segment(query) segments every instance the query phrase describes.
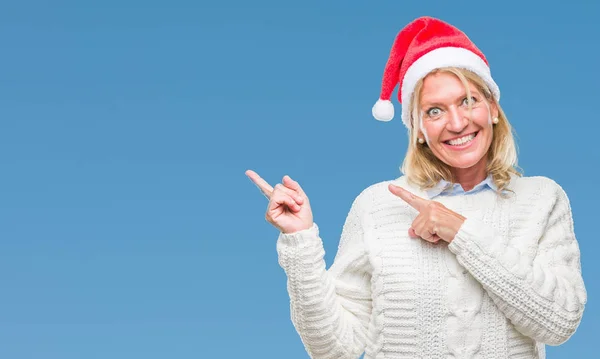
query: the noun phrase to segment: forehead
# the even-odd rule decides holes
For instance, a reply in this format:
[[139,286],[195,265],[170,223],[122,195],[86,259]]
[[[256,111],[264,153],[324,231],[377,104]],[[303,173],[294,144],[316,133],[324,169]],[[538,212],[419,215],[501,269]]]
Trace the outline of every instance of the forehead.
[[[420,96],[420,103],[443,102],[453,102],[460,99],[466,95],[466,91],[465,87],[459,78],[452,73],[440,72],[439,73],[429,74],[424,80]],[[479,93],[476,86],[467,80],[468,88],[474,95]]]

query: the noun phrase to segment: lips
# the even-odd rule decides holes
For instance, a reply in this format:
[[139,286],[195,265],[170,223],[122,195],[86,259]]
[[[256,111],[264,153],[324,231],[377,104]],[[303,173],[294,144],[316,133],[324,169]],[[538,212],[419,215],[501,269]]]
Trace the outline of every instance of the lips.
[[474,132],[457,138],[464,138],[468,136],[474,135],[472,139],[467,142],[461,144],[455,145],[451,144],[450,141],[452,141],[456,139],[446,140],[448,141],[443,141],[443,143],[449,146],[458,147],[464,146],[465,145],[473,141],[477,136],[479,132],[480,131],[475,131],[477,132]]
[[471,140],[467,142],[460,145],[451,145],[446,142],[442,142],[442,144],[447,150],[452,151],[465,151],[474,146],[475,146],[476,142],[478,142],[479,136],[479,131],[478,131],[476,132],[475,133],[475,137]]

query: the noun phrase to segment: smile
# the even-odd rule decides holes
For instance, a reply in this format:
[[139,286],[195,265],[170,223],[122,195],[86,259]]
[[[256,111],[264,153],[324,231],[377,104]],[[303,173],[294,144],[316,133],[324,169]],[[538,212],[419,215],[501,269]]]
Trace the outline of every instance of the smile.
[[479,131],[476,132],[456,139],[445,141],[444,140],[444,144],[450,147],[457,149],[462,149],[468,147],[473,141],[476,137],[478,135]]

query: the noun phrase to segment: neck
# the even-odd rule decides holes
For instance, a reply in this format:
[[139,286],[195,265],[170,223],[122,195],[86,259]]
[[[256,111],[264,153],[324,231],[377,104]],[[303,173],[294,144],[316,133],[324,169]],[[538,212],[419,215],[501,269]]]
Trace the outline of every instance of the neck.
[[485,156],[475,165],[469,168],[452,168],[452,174],[455,181],[460,184],[465,191],[468,191],[472,189],[478,184],[484,180],[487,176]]

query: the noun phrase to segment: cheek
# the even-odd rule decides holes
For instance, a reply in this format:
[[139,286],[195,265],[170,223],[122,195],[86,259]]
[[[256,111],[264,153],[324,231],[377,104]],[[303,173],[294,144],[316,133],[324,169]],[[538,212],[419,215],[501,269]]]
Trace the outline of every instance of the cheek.
[[428,141],[436,141],[439,137],[441,133],[443,130],[443,126],[434,122],[432,124],[431,122],[426,124],[422,127],[424,135],[425,135]]
[[488,107],[486,106],[479,106],[478,108],[474,109],[473,108],[471,120],[477,125],[481,127],[490,127],[493,125],[492,122],[492,118],[491,113]]

